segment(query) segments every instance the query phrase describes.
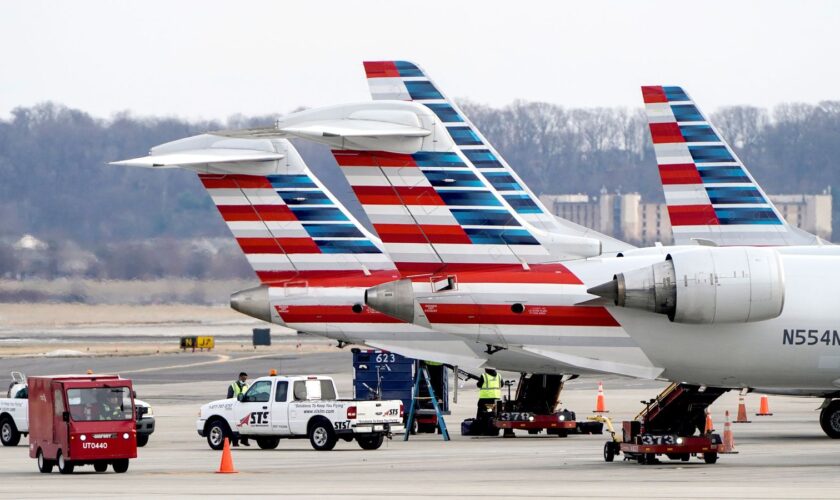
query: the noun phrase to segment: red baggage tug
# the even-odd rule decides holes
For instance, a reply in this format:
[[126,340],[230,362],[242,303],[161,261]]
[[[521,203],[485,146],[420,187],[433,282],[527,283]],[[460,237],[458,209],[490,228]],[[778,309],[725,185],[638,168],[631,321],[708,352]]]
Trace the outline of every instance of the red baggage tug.
[[129,459],[136,458],[137,452],[134,407],[134,394],[131,381],[115,375],[70,375],[46,377],[29,377],[29,457],[37,459],[39,471],[49,474],[56,465],[62,474],[71,474],[76,466],[93,465],[96,472],[104,472],[110,464],[115,472],[122,473],[128,469]]

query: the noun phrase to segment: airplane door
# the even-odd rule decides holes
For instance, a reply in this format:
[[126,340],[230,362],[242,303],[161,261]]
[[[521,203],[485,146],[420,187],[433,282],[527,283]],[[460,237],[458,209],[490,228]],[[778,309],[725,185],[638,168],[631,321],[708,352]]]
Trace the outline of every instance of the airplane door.
[[236,424],[240,433],[250,435],[262,435],[271,433],[270,418],[271,410],[272,380],[262,380],[253,384],[243,396],[241,401],[237,406],[236,418],[238,422]]
[[273,435],[290,435],[289,423],[288,382],[284,381],[278,381],[274,392],[274,396],[272,400],[270,417],[271,431]]

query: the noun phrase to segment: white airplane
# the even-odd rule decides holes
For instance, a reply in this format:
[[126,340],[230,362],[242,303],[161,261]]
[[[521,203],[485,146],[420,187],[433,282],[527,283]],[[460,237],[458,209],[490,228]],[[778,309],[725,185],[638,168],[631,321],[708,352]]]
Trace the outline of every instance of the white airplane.
[[[410,96],[415,103],[397,103],[390,100],[366,106],[340,106],[288,115],[272,128],[224,133],[235,137],[301,137],[333,145],[337,158],[397,268],[383,268],[376,278],[355,280],[351,296],[367,286],[366,304],[435,335],[432,330],[466,340],[463,344],[476,359],[484,351],[500,369],[505,359],[523,361],[521,372],[581,373],[595,370],[639,377],[664,378],[718,387],[759,389],[771,393],[835,396],[840,368],[830,355],[835,336],[829,314],[822,318],[809,309],[814,303],[822,313],[828,295],[813,297],[806,291],[818,284],[813,273],[840,273],[836,252],[829,247],[755,248],[755,247],[714,248],[696,245],[623,251],[619,258],[600,255],[604,241],[591,234],[557,231],[547,214],[463,115],[410,63],[385,64],[377,83],[381,95]],[[262,222],[264,260],[248,257],[256,265],[286,255],[282,269],[262,269],[292,273],[282,279],[292,283],[306,259],[292,259],[288,249],[298,242],[284,242],[255,207],[250,222]],[[293,300],[294,287],[283,286],[283,297],[263,287],[234,299],[240,309],[264,316],[271,304],[271,319],[285,321],[281,301]],[[840,432],[840,405],[827,404],[820,419],[827,433]],[[249,200],[269,193],[251,193],[237,181],[217,189],[239,189],[239,196]],[[766,366],[743,366],[744,354],[761,354]],[[345,318],[316,316],[327,333]],[[511,193],[493,189],[493,178],[515,183]],[[694,159],[697,167],[743,168],[725,161],[713,164]],[[591,293],[611,298],[612,306],[593,305]],[[228,171],[205,159],[201,165],[220,175]],[[298,220],[297,230],[302,226],[321,253],[324,245]],[[365,264],[352,268],[368,278],[374,274]],[[154,166],[155,156],[166,156],[167,148],[156,150],[146,161]],[[377,314],[353,302],[354,314]],[[310,309],[319,299],[306,294]],[[314,223],[336,222],[335,220],[305,219]],[[325,241],[341,237],[329,232]],[[168,150],[183,152],[183,144]]]

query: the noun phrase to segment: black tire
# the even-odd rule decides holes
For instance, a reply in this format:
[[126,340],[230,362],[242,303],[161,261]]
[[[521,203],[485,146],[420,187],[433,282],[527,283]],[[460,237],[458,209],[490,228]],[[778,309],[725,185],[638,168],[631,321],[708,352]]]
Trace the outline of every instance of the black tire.
[[108,462],[100,461],[93,463],[94,470],[98,473],[102,473],[106,471],[108,466]]
[[558,429],[556,433],[557,437],[561,438],[565,438],[568,437],[568,431],[565,429]]
[[129,459],[121,459],[113,461],[112,465],[114,472],[119,473],[124,473],[128,470],[129,466]]
[[226,422],[218,417],[209,421],[208,422],[205,427],[205,434],[209,447],[214,450],[222,450],[224,446],[224,439],[227,438],[232,441],[232,433]]
[[609,441],[605,443],[603,453],[605,462],[613,462],[615,455],[615,451],[613,442]]
[[74,470],[74,464],[71,462],[64,459],[64,455],[60,449],[57,454],[56,461],[58,469],[61,474],[72,474]]
[[706,464],[715,464],[717,461],[718,457],[718,453],[716,452],[707,452],[703,454],[703,459]]
[[255,439],[260,449],[275,449],[279,444],[281,438],[275,437],[259,437]]
[[17,446],[21,438],[21,434],[18,430],[13,420],[9,417],[4,417],[0,422],[0,441],[5,446]]
[[148,443],[150,435],[148,434],[137,434],[136,437],[136,442],[138,447],[143,447],[147,445]]
[[840,400],[834,400],[825,408],[820,412],[820,424],[822,429],[829,438],[836,439],[840,438]]
[[309,424],[308,436],[313,449],[320,451],[329,451],[333,449],[337,442],[337,437],[330,421],[324,418],[317,418]]
[[529,435],[537,435],[541,433],[541,429],[529,429],[528,432]]
[[38,449],[36,456],[39,472],[47,474],[52,472],[54,466],[54,462],[45,458],[43,453],[41,449]]
[[384,434],[380,433],[370,434],[360,435],[356,437],[356,439],[360,447],[365,450],[375,450],[381,447],[384,441]]

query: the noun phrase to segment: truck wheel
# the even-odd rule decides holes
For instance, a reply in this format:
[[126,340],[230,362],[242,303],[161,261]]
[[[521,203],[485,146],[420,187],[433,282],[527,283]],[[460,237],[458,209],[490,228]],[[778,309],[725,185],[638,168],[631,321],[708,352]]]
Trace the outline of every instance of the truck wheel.
[[98,461],[93,464],[94,469],[96,472],[101,473],[106,471],[108,466],[108,462],[102,461]]
[[831,438],[836,439],[840,438],[840,400],[834,400],[825,408],[820,412],[820,425],[825,434]]
[[615,455],[615,451],[613,446],[613,442],[609,441],[605,443],[603,453],[605,462],[613,462]]
[[264,449],[275,449],[279,444],[281,438],[273,437],[260,437],[256,439],[259,448]]
[[224,446],[224,441],[226,437],[229,439],[231,438],[231,432],[227,424],[224,420],[216,418],[208,423],[205,429],[205,433],[209,447],[214,450],[221,450]]
[[5,446],[17,446],[21,438],[21,434],[18,430],[13,420],[9,417],[5,417],[0,422],[0,441]]
[[375,450],[381,447],[383,443],[384,439],[384,434],[380,433],[373,433],[375,434],[361,435],[357,436],[356,440],[361,448],[365,450]]
[[149,435],[147,434],[137,434],[136,437],[136,442],[138,447],[143,447],[148,443],[149,439]]
[[124,473],[128,470],[129,466],[129,459],[121,459],[113,461],[112,465],[114,472],[119,473]]
[[322,418],[315,421],[309,425],[309,438],[312,446],[315,450],[322,451],[328,451],[333,449],[337,441],[337,438],[330,421],[326,419]]
[[57,456],[56,462],[57,462],[59,472],[62,474],[72,474],[74,469],[74,464],[71,462],[66,460],[61,450],[59,450]]
[[53,469],[54,465],[53,461],[46,459],[41,449],[38,449],[36,457],[39,471],[42,473],[51,473]]
[[709,464],[715,464],[718,458],[718,454],[715,452],[707,452],[703,454],[704,463]]

